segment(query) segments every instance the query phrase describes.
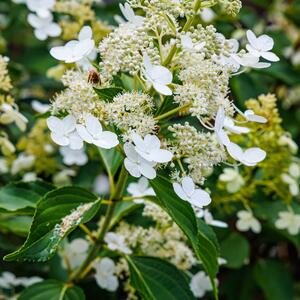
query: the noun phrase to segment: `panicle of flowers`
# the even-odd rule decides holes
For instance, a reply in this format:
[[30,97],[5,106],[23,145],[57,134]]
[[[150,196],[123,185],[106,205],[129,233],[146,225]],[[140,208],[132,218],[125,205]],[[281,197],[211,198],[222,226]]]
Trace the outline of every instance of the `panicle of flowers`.
[[128,140],[131,134],[131,133],[135,132],[142,136],[144,136],[151,133],[155,133],[156,127],[156,122],[152,113],[154,106],[153,99],[147,94],[135,92],[128,92],[119,95],[115,97],[111,103],[107,103],[104,108],[108,123],[115,124],[118,128],[122,130],[124,136],[124,140]]

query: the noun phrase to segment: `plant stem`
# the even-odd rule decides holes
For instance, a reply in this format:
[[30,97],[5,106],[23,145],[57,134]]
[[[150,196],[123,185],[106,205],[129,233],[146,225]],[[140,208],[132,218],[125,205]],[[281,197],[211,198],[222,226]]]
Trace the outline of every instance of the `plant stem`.
[[154,118],[156,121],[164,119],[176,113],[177,112],[178,112],[183,109],[188,107],[189,105],[190,107],[190,103],[188,103],[184,105],[173,109],[165,113]]
[[99,231],[96,236],[94,245],[91,248],[86,258],[81,265],[76,271],[71,274],[69,281],[77,281],[81,278],[81,274],[88,274],[85,272],[86,268],[90,268],[90,264],[97,256],[101,248],[104,237],[109,228],[111,220],[113,216],[114,210],[117,203],[120,200],[127,180],[128,174],[123,164],[119,177],[115,191],[112,197],[112,204],[108,206],[105,216],[104,221]]

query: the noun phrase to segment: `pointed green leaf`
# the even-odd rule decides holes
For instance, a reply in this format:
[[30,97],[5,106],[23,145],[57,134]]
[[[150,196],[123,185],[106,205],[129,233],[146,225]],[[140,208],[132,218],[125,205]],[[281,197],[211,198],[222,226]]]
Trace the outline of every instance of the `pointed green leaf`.
[[18,298],[18,300],[46,300],[44,299],[51,300],[85,300],[85,296],[81,288],[77,287],[78,286],[67,285],[61,282],[54,280],[45,280],[47,281],[40,282],[30,286],[24,290],[22,292]]
[[51,258],[55,253],[62,239],[79,225],[88,222],[96,213],[100,206],[100,201],[95,195],[84,189],[77,187],[63,187],[52,191],[47,194],[38,202],[32,225],[26,241],[20,249],[10,254],[6,255],[4,259],[8,261],[16,260],[19,261],[45,261]]
[[37,201],[48,192],[54,188],[53,186],[44,182],[40,181],[34,182],[23,182],[11,183],[5,186],[0,189],[0,208],[8,212],[29,213],[33,213],[36,206]]
[[107,149],[99,148],[99,152],[103,162],[106,170],[110,176],[114,176],[121,165],[123,161],[123,157],[122,156],[115,148],[111,149]]
[[131,285],[142,295],[142,299],[149,300],[188,300],[195,299],[190,290],[188,282],[183,272],[178,269],[173,265],[161,259],[150,257],[142,257],[134,256],[126,258],[129,265],[130,271]]
[[218,270],[218,263],[217,259],[219,256],[219,249],[216,238],[211,228],[203,222],[196,219],[193,209],[189,203],[179,198],[174,191],[171,183],[167,179],[162,176],[158,175],[155,179],[150,181],[150,183],[156,194],[156,198],[155,202],[163,208],[170,216],[173,220],[182,230],[189,240],[199,260],[201,261],[206,272],[210,278],[215,290],[215,296],[217,299],[217,291],[215,285],[215,280]]
[[119,87],[111,87],[107,88],[94,88],[95,93],[96,92],[100,99],[105,101],[106,102],[112,102],[114,97],[123,92],[123,88]]

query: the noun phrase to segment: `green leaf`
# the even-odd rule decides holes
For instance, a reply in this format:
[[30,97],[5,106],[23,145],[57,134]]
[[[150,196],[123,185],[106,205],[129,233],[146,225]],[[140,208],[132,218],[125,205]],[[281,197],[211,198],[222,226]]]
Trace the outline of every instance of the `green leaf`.
[[113,227],[118,223],[126,216],[137,209],[142,206],[142,204],[138,204],[131,201],[130,202],[126,202],[122,201],[123,202],[118,202],[115,208],[113,216],[111,223],[111,227]]
[[201,261],[206,272],[210,277],[214,290],[215,296],[217,299],[217,292],[214,279],[218,271],[218,264],[217,259],[219,256],[219,251],[216,238],[210,227],[203,222],[197,221],[193,209],[189,203],[179,198],[174,191],[170,182],[165,178],[159,175],[155,179],[150,181],[150,183],[154,190],[157,197],[155,201],[161,207],[170,215],[173,220],[181,229],[188,238],[199,260]]
[[260,286],[264,293],[266,300],[290,300],[295,299],[294,296],[293,283],[290,271],[279,261],[265,260],[261,260],[255,265],[254,270],[254,277],[258,285]]
[[5,261],[10,261],[14,260],[21,261],[45,261],[51,258],[54,254],[63,238],[78,226],[91,220],[98,210],[100,206],[100,200],[93,194],[79,187],[63,187],[52,191],[47,194],[38,202],[32,225],[27,239],[21,248],[14,252],[5,256]]
[[41,181],[34,182],[25,182],[11,183],[7,185],[0,189],[0,209],[10,212],[18,212],[18,213],[22,212],[33,213],[36,206],[37,201],[48,192],[54,188],[52,185],[45,183]]
[[6,232],[11,232],[21,236],[25,236],[26,237],[30,229],[30,226],[32,222],[32,217],[28,216],[22,216],[6,215],[0,217],[0,230]]
[[108,88],[94,88],[95,93],[96,92],[100,99],[106,102],[112,102],[114,97],[123,92],[123,88],[119,87],[110,87]]
[[114,176],[121,165],[123,161],[123,158],[121,154],[115,148],[111,149],[107,149],[99,148],[98,147],[100,155],[104,164],[106,170],[110,176]]
[[[226,267],[231,268],[239,268],[243,266],[249,259],[250,249],[249,244],[246,238],[244,238],[241,234],[235,233],[231,233],[221,244],[221,257],[225,259],[226,259],[227,263],[226,262]],[[231,250],[234,249],[234,251]]]
[[54,280],[47,280],[42,282],[37,283],[23,290],[18,299],[19,300],[46,300],[44,299],[51,300],[85,300],[85,295],[81,288],[76,286],[68,285],[58,281]]
[[126,257],[129,265],[130,271],[131,283],[134,288],[138,290],[142,297],[142,299],[149,300],[176,300],[174,299],[182,300],[195,299],[190,290],[188,282],[183,272],[179,270],[173,265],[160,259],[151,257],[142,257],[135,256],[131,257]]

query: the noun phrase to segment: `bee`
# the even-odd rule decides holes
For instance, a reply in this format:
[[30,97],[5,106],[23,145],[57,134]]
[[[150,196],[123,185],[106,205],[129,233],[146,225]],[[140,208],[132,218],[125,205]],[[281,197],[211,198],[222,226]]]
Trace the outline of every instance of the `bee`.
[[100,74],[95,70],[89,70],[88,77],[88,82],[94,84],[101,84]]

